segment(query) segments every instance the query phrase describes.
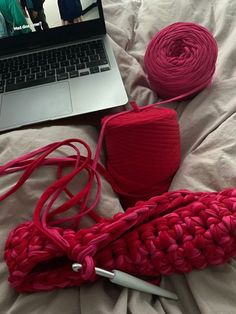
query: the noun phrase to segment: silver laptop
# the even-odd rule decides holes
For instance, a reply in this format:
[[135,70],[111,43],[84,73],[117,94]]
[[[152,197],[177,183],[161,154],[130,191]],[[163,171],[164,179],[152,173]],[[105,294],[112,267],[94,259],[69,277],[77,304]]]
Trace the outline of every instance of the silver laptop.
[[[122,105],[128,102],[127,96],[106,31],[101,0],[77,0],[73,1],[57,0],[36,1],[20,0],[0,1],[0,131],[7,130],[38,122],[57,119],[101,110]],[[34,8],[31,3],[38,2],[38,7]],[[67,3],[71,3],[71,8],[66,7]],[[15,6],[14,10],[10,10],[9,6]],[[9,14],[14,11],[15,16]]]

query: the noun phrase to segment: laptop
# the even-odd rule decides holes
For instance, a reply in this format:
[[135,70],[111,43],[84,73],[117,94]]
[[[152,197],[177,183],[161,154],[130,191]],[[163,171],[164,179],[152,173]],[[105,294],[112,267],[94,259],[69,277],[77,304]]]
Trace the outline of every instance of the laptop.
[[[32,8],[33,1],[8,0],[0,2],[0,131],[8,130],[35,123],[63,118],[93,112],[126,104],[128,99],[112,49],[106,31],[101,0],[76,0],[72,1],[64,0],[38,0],[39,8]],[[14,7],[15,16],[10,14],[9,6]],[[70,3],[70,8],[66,7]]]

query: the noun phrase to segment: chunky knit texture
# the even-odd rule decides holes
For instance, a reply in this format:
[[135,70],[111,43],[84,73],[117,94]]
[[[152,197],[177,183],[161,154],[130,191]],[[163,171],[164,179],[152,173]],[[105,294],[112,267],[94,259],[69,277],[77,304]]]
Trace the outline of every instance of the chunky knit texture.
[[[170,192],[143,202],[138,202],[135,207],[129,209],[124,213],[116,214],[113,218],[104,220],[90,228],[77,231],[71,229],[53,228],[54,236],[63,241],[63,245],[58,246],[55,242],[50,239],[32,222],[26,222],[11,232],[6,244],[5,259],[8,265],[10,273],[9,282],[19,291],[31,291],[50,290],[57,287],[65,287],[79,285],[86,281],[95,281],[94,265],[110,270],[117,269],[139,276],[143,275],[155,280],[160,274],[167,275],[174,273],[185,273],[195,269],[202,269],[210,265],[217,265],[227,262],[236,255],[236,189],[229,189],[221,192],[195,193],[188,191],[182,191]],[[83,271],[76,273],[72,272],[71,265],[76,261],[83,264]]]

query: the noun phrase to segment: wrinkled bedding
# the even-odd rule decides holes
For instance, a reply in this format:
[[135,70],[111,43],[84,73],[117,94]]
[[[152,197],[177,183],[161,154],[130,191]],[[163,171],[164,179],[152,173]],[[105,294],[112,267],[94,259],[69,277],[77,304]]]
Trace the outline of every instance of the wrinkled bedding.
[[[142,106],[158,101],[158,96],[150,90],[143,65],[143,56],[147,45],[153,35],[162,28],[177,21],[189,21],[201,24],[211,31],[218,42],[219,54],[216,71],[212,85],[190,100],[167,105],[177,111],[180,125],[182,154],[181,165],[172,182],[170,190],[189,189],[196,191],[217,191],[227,187],[236,186],[236,77],[236,60],[235,56],[236,46],[236,1],[230,0],[103,0],[108,35],[111,39],[123,80],[130,100],[134,100]],[[31,218],[35,203],[41,192],[55,176],[54,169],[43,169],[36,171],[28,183],[13,195],[0,204],[0,230],[1,244],[0,277],[0,314],[36,314],[43,313],[72,314],[76,313],[89,314],[109,313],[116,314],[130,313],[135,314],[182,314],[232,314],[236,313],[236,260],[221,266],[211,267],[201,271],[194,271],[185,275],[174,275],[162,278],[161,286],[175,292],[179,298],[177,302],[116,286],[102,279],[92,284],[87,284],[80,288],[59,289],[49,292],[30,294],[18,294],[9,285],[7,280],[8,272],[2,256],[5,240],[9,231],[15,226]],[[56,122],[52,125],[42,126],[34,126],[0,135],[0,162],[2,163],[26,152],[49,143],[67,138],[78,137],[88,142],[94,152],[99,131],[95,127],[83,124]],[[108,183],[103,180],[103,193],[99,206],[99,210],[103,216],[110,216],[122,209],[116,194],[112,190]],[[1,195],[17,179],[17,173],[0,178],[0,191]],[[105,161],[102,153],[101,162]],[[88,225],[90,220],[83,223]]]

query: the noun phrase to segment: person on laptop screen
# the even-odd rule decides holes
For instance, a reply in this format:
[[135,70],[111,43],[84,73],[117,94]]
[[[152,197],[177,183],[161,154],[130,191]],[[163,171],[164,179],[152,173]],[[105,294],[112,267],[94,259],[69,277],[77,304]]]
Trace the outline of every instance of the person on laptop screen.
[[0,10],[0,38],[8,37],[8,34],[6,25],[5,20]]
[[76,23],[82,22],[82,16],[83,12],[82,7],[80,0],[58,0],[58,5],[61,18],[62,22],[62,25],[66,25]]
[[30,26],[28,24],[25,17],[22,9],[18,0],[0,0],[0,11],[5,20],[7,28],[8,36],[18,35],[19,34],[31,32]]
[[[25,15],[27,18],[29,13],[29,15],[35,29],[35,31],[41,31],[49,28],[44,11],[43,4],[46,1],[44,0],[20,0],[21,5],[25,13]],[[28,14],[27,13],[28,10]]]

